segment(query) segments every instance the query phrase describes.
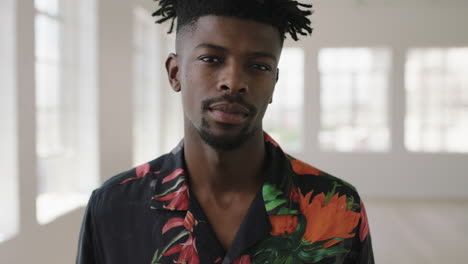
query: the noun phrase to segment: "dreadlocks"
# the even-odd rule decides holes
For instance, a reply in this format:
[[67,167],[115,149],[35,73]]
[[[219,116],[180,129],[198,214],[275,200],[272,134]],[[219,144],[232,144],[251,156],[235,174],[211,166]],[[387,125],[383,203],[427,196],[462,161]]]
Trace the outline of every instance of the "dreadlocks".
[[[153,13],[153,17],[159,17],[156,23],[162,23],[171,19],[171,25],[168,34],[173,31],[175,21],[177,17],[177,32],[186,25],[195,23],[199,17],[207,15],[229,16],[234,17],[252,20],[262,23],[271,25],[278,29],[282,40],[286,38],[286,33],[289,33],[292,38],[296,41],[298,40],[298,35],[306,35],[312,33],[311,23],[307,16],[312,15],[311,11],[306,9],[312,7],[312,5],[304,4],[294,0],[154,0],[159,2],[159,9]],[[300,7],[307,8],[303,11]]]

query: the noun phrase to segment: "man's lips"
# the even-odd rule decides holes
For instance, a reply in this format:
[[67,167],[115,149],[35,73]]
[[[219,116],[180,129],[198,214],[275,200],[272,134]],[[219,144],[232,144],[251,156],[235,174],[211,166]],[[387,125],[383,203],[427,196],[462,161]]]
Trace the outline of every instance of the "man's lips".
[[223,102],[219,102],[213,104],[208,107],[208,112],[211,117],[216,121],[222,123],[237,125],[244,123],[249,115],[249,110],[245,107],[239,104],[233,103]]
[[236,114],[248,116],[249,114],[249,110],[245,107],[239,104],[235,103],[222,102],[218,102],[211,105],[207,108],[211,111],[221,111],[230,114]]

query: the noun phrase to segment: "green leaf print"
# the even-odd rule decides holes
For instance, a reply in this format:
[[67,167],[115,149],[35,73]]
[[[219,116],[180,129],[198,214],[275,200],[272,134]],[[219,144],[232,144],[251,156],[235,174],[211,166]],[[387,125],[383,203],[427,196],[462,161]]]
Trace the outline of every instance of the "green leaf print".
[[180,177],[172,187],[167,189],[163,192],[159,194],[153,196],[153,198],[157,198],[165,195],[171,192],[179,187],[178,185],[183,182],[185,182],[185,178],[184,177]]
[[[304,249],[298,252],[298,257],[303,261],[307,263],[315,263],[321,261],[321,260],[326,258],[333,257],[339,254],[348,252],[349,251],[344,248],[339,246],[328,248],[323,248],[321,242],[319,245],[311,247],[312,248],[302,248]],[[319,243],[315,243],[313,244],[317,244]]]
[[324,205],[326,205],[331,199],[335,194],[336,193],[336,189],[339,187],[341,187],[341,185],[336,182],[333,182],[333,186],[332,190],[327,193],[325,197]]
[[292,210],[288,208],[284,207],[282,208],[278,211],[277,215],[285,215],[292,214],[296,214],[299,212],[296,210]]
[[283,194],[283,192],[275,187],[274,185],[269,184],[265,184],[263,187],[262,192],[264,201],[271,201],[275,200],[278,196]]
[[266,204],[266,210],[269,211],[273,210],[277,207],[281,205],[286,203],[288,201],[281,199],[277,199],[279,200],[274,200]]
[[320,261],[326,258],[333,257],[339,254],[349,252],[342,245],[337,245],[327,248],[322,247],[329,241],[334,240],[344,241],[344,238],[336,237],[325,240],[312,243],[305,239],[303,239],[307,223],[307,218],[303,215],[298,215],[298,224],[294,233],[288,236],[271,236],[258,244],[248,252],[251,255],[253,264],[292,264],[315,263]]

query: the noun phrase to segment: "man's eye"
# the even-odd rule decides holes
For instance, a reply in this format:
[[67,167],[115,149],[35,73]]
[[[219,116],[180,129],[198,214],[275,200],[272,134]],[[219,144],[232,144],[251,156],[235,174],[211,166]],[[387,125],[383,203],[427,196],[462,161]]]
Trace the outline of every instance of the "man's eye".
[[259,70],[264,71],[270,71],[270,67],[266,65],[260,64],[253,64],[252,67]]
[[200,60],[201,60],[208,63],[219,63],[221,61],[218,57],[212,56],[203,56],[205,57],[201,57]]

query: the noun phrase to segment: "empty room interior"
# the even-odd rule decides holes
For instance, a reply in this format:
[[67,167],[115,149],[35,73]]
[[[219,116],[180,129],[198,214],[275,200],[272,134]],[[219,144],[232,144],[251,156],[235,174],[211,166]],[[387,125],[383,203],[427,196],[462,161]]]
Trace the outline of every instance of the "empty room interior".
[[[296,42],[286,38],[278,67],[280,71],[273,98],[263,119],[263,129],[280,144],[285,152],[354,185],[366,206],[375,259],[378,264],[465,264],[468,247],[468,87],[468,2],[463,0],[312,0],[303,2],[313,4],[312,35]],[[80,228],[90,194],[112,176],[150,161],[172,150],[184,136],[184,116],[180,94],[171,89],[164,64],[168,54],[175,51],[175,34],[167,34],[170,24],[157,24],[151,15],[157,8],[153,0],[0,0],[0,167],[2,171],[0,189],[0,263],[9,264],[43,263],[58,264],[75,263]]]

